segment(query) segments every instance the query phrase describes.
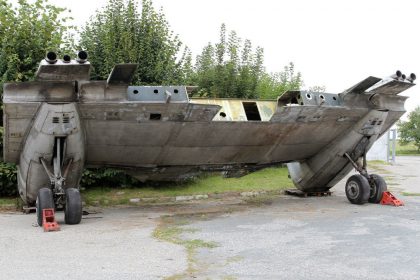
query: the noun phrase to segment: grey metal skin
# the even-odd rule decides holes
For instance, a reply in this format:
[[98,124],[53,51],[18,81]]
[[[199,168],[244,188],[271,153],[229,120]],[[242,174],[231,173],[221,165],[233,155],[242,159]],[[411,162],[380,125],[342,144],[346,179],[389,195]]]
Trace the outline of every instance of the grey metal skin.
[[[277,108],[269,121],[214,121],[215,116],[219,113],[221,106],[190,101],[185,86],[156,86],[148,87],[128,86],[137,65],[129,64],[116,65],[106,81],[89,81],[90,64],[84,61],[57,62],[53,64],[43,61],[39,68],[35,82],[11,83],[4,85],[4,161],[19,164],[18,185],[20,196],[30,205],[34,204],[38,190],[53,183],[45,170],[53,170],[52,159],[56,150],[57,137],[61,137],[65,143],[62,158],[63,188],[78,186],[84,167],[115,167],[123,170],[141,180],[181,180],[205,171],[225,171],[232,175],[238,175],[287,162],[290,175],[297,188],[306,191],[330,189],[353,168],[345,152],[355,161],[359,160],[379,137],[399,119],[404,112],[405,97],[397,95],[415,84],[397,78],[384,80],[370,77],[346,91],[336,94],[296,91],[285,92],[277,101]],[[42,159],[47,166],[43,168]]]
[[18,169],[18,185],[19,193],[24,200],[30,203],[35,201],[38,190],[42,187],[49,187],[52,183],[42,164],[41,159],[43,159],[51,173],[54,173],[53,162],[53,157],[55,150],[55,139],[61,138],[66,140],[61,142],[63,145],[62,164],[59,165],[64,169],[71,163],[65,179],[65,185],[68,187],[78,187],[81,176],[83,171],[85,159],[84,134],[80,121],[77,107],[74,103],[64,104],[55,104],[41,103],[37,113],[24,143],[22,152],[20,154]]

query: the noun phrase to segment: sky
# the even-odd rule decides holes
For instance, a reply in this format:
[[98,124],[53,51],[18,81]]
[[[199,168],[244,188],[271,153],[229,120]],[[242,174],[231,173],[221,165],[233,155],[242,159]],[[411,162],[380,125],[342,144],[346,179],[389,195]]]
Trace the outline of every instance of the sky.
[[[301,72],[306,87],[318,85],[325,86],[327,92],[338,93],[350,87],[368,76],[386,77],[400,70],[407,75],[415,72],[420,78],[420,39],[418,35],[420,24],[420,1],[412,0],[391,1],[387,0],[354,0],[350,1],[320,0],[314,1],[306,0],[177,0],[152,0],[156,8],[162,7],[171,28],[192,51],[194,55],[199,54],[204,46],[209,42],[217,43],[221,24],[226,23],[228,30],[235,30],[241,38],[251,40],[254,46],[264,47],[266,69],[271,72],[281,71],[289,62],[293,62],[297,70]],[[107,0],[48,0],[53,4],[71,9],[75,24],[81,27],[98,8],[105,6]],[[410,111],[420,104],[420,86],[416,86],[402,94],[410,97],[406,103],[406,109]]]

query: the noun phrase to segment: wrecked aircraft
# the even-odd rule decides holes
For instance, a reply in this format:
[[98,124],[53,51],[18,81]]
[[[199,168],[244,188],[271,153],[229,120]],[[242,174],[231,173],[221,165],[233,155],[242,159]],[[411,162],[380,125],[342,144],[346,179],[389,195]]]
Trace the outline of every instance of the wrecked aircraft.
[[48,208],[64,208],[66,224],[78,224],[82,219],[82,206],[79,185],[84,167],[116,167],[141,180],[178,180],[209,171],[224,171],[229,175],[234,176],[287,162],[291,179],[298,189],[305,192],[325,191],[331,188],[355,167],[360,173],[349,178],[346,185],[346,195],[351,203],[360,204],[367,202],[378,203],[386,186],[384,179],[377,175],[368,174],[366,166],[366,153],[376,140],[388,130],[404,113],[405,97],[398,94],[414,85],[415,74],[406,77],[399,72],[387,79],[369,77],[340,94],[303,91],[287,91],[275,101],[189,98],[187,88],[182,86],[129,86],[137,64],[117,64],[106,81],[90,81],[90,67],[86,52],[80,51],[75,61],[65,55],[61,61],[54,52],[49,52],[37,71],[35,81],[5,84],[3,97],[4,109],[4,160],[18,165],[18,191],[24,202],[37,208],[38,223],[42,225],[42,210]]

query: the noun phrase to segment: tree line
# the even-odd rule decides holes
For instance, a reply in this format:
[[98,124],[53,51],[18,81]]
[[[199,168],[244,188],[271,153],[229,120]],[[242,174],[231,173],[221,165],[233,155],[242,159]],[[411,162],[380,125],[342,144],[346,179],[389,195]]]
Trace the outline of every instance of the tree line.
[[[292,62],[277,73],[266,73],[264,66],[264,51],[262,47],[254,47],[249,39],[244,40],[233,30],[229,31],[225,25],[221,25],[219,42],[206,44],[201,53],[194,58],[192,54],[170,27],[162,9],[158,10],[154,8],[152,0],[142,0],[139,5],[135,0],[109,0],[106,6],[98,11],[80,28],[68,24],[72,18],[70,11],[50,4],[45,0],[28,1],[20,0],[16,5],[12,5],[9,0],[0,0],[0,92],[4,83],[10,81],[27,81],[33,78],[39,62],[48,50],[57,50],[59,54],[74,53],[80,49],[87,50],[93,67],[92,79],[105,79],[116,63],[139,63],[133,83],[141,85],[176,84],[195,85],[199,87],[193,94],[197,96],[248,98],[275,98],[288,89],[298,90],[303,84],[301,74],[295,70]],[[74,35],[79,33],[81,37],[76,40]]]

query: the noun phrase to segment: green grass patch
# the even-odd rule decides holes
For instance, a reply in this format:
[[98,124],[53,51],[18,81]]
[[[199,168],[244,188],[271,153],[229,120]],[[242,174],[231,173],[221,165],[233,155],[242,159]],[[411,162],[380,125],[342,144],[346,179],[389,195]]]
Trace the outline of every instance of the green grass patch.
[[14,211],[21,207],[21,200],[18,198],[0,198],[0,211]]
[[103,205],[101,206],[129,204],[129,198],[135,198],[172,197],[181,195],[210,194],[230,192],[259,191],[267,191],[280,190],[292,187],[293,183],[288,177],[288,172],[286,167],[277,167],[275,168],[269,168],[255,172],[239,178],[224,178],[220,175],[210,175],[196,179],[192,181],[181,183],[147,184],[134,188],[110,188],[108,187],[87,189],[82,192],[82,196],[87,205]]
[[0,207],[5,207],[16,206],[17,200],[16,198],[0,198]]
[[420,153],[417,148],[414,144],[415,143],[411,142],[405,145],[400,144],[398,140],[396,143],[396,155],[420,155]]

